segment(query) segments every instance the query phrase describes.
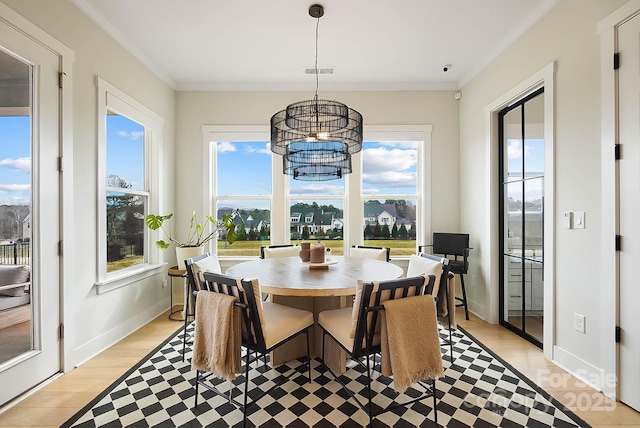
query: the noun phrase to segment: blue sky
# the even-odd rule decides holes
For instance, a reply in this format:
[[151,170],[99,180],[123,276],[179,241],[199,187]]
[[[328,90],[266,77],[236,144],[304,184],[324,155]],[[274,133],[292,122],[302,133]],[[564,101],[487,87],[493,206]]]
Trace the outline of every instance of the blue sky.
[[[417,142],[365,142],[363,150],[363,192],[369,196],[414,193],[417,155]],[[269,195],[271,191],[271,154],[268,142],[227,142],[218,144],[218,172],[223,179],[219,181],[219,194],[250,195]],[[0,204],[30,204],[30,118],[25,116],[0,117]],[[110,114],[107,118],[108,151],[107,156],[107,173],[118,175],[137,189],[142,189],[144,177],[144,130],[142,126],[122,116]],[[344,193],[344,179],[318,182],[297,181],[290,178],[291,194],[331,195]],[[524,149],[527,172],[540,172],[544,170],[544,139],[525,140]],[[523,152],[522,142],[510,139],[507,143],[508,169],[520,172]],[[526,191],[526,198],[536,198],[542,196],[542,179],[528,184]]]
[[[268,142],[222,142],[217,144],[218,166],[218,188],[219,194],[242,195],[267,195],[271,193],[271,153]],[[385,194],[398,194],[415,193],[417,150],[417,142],[365,142],[363,150],[363,189],[368,195]],[[344,179],[313,182],[293,180],[290,176],[290,190],[292,194],[327,195],[344,193]],[[278,168],[282,164],[278,158]]]
[[118,176],[132,185],[132,189],[139,190],[144,190],[144,127],[137,123],[123,116],[117,115],[108,115],[106,127],[107,139],[107,175],[113,174]]
[[[538,175],[544,175],[544,139],[527,139],[524,144],[525,176]],[[521,140],[517,139],[511,139],[507,141],[507,167],[511,178],[518,180],[522,178],[522,166],[523,146]],[[543,179],[532,179],[525,182],[525,196],[526,200],[532,200],[541,198],[543,194]],[[508,185],[508,196],[520,200],[522,199],[521,185]]]
[[30,118],[26,116],[8,116],[0,118],[0,205],[30,205],[30,189],[31,177],[30,168],[31,164],[30,129]]

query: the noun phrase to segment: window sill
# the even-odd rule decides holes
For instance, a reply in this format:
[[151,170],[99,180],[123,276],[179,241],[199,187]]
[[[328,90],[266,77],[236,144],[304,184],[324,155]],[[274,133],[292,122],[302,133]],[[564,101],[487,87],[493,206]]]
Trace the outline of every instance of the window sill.
[[145,264],[118,272],[109,275],[104,281],[95,282],[96,290],[96,294],[102,294],[128,285],[158,274],[162,274],[167,263],[163,264]]

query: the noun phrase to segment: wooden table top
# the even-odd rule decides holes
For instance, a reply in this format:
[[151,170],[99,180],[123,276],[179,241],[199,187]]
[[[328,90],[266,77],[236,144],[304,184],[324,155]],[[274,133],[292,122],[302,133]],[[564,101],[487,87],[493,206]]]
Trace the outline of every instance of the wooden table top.
[[398,278],[403,275],[403,268],[389,262],[364,258],[332,256],[334,263],[323,269],[311,269],[308,264],[303,264],[299,257],[291,257],[260,259],[239,263],[227,269],[226,274],[235,277],[258,278],[262,289],[265,293],[284,296],[347,296],[355,294],[355,288],[358,280],[386,280]]

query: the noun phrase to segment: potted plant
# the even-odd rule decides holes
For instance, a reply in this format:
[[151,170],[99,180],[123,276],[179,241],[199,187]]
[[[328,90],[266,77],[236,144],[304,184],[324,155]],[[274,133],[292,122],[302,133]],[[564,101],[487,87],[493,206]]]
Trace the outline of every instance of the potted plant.
[[175,245],[178,264],[178,269],[185,269],[184,264],[185,259],[202,253],[205,244],[217,237],[219,232],[223,230],[226,235],[226,241],[231,244],[236,241],[237,237],[233,214],[224,214],[221,222],[209,215],[204,216],[204,220],[200,221],[195,211],[193,211],[188,228],[187,238],[183,241],[178,240],[173,233],[171,225],[169,221],[173,218],[173,213],[165,215],[148,214],[145,218],[145,223],[148,228],[152,230],[156,230],[161,229],[164,235],[167,240],[161,239],[155,242],[156,246],[161,249],[166,249]]

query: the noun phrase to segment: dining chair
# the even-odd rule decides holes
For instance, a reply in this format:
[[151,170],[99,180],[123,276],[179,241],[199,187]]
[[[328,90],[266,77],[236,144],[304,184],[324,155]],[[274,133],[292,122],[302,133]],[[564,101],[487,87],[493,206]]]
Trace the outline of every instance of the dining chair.
[[[222,273],[218,258],[214,255],[207,253],[206,253],[184,260],[187,278],[184,309],[183,347],[182,352],[182,361],[185,361],[185,356],[187,340],[187,330],[189,317],[195,317],[195,307],[197,294],[202,288],[203,277],[201,276],[204,271],[209,271],[218,273]],[[191,313],[189,311],[191,307]]]
[[390,255],[391,247],[380,247],[357,245],[353,245],[350,250],[349,256],[353,257],[368,258],[380,260],[385,261],[390,261]]
[[443,339],[444,344],[449,346],[449,352],[451,363],[454,359],[453,354],[453,343],[452,330],[456,325],[454,319],[455,311],[450,309],[455,309],[455,299],[450,300],[450,296],[454,293],[453,286],[453,275],[448,271],[449,259],[424,253],[417,255],[411,255],[408,264],[406,276],[409,277],[420,275],[435,275],[434,285],[432,289],[425,292],[434,296],[437,303],[437,317],[447,319],[448,340]]
[[285,257],[298,256],[301,248],[299,245],[287,244],[282,245],[260,246],[260,259],[270,258]]
[[[226,393],[219,390],[214,379],[220,379],[207,370],[196,369],[194,409],[198,404],[198,390],[200,386],[228,399],[231,404],[243,410],[243,428],[246,424],[248,406],[256,402],[263,396],[287,380],[283,373],[279,373],[273,386],[257,395],[250,392],[248,388],[250,377],[250,365],[262,358],[266,358],[269,353],[302,334],[306,336],[307,355],[306,362],[309,383],[311,380],[309,329],[315,324],[312,312],[270,302],[264,302],[256,296],[260,296],[260,286],[257,279],[237,278],[213,272],[205,271],[203,275],[203,288],[199,293],[217,293],[236,298],[234,304],[241,312],[241,346],[245,348],[244,369],[244,376],[236,378]],[[239,378],[244,384],[243,402],[232,397],[232,391]],[[205,306],[201,305],[196,308],[196,329],[199,328],[202,314],[197,312]],[[194,344],[194,351],[203,345],[197,341],[198,335]],[[201,328],[207,329],[213,326],[200,324]],[[220,322],[214,316],[211,322],[214,324]],[[253,401],[247,402],[250,394]],[[212,317],[202,317],[207,320]],[[292,373],[298,373],[295,368]]]
[[419,252],[426,252],[425,249],[431,247],[431,253],[449,258],[449,271],[454,274],[458,274],[460,278],[462,297],[456,297],[458,307],[464,307],[466,321],[469,320],[469,315],[464,278],[464,274],[467,274],[469,265],[468,261],[469,253],[472,248],[469,245],[469,234],[459,233],[443,233],[437,232],[433,233],[432,244],[428,245],[421,245],[417,248]]
[[[437,424],[437,393],[435,379],[443,375],[442,355],[440,349],[434,297],[426,294],[427,290],[434,289],[435,275],[420,275],[386,281],[359,281],[356,290],[356,299],[353,307],[323,311],[318,315],[318,324],[322,331],[322,360],[326,368],[344,389],[369,416],[369,426],[373,425],[374,418],[383,413],[432,397],[433,401],[434,420]],[[344,382],[325,362],[325,344],[328,335],[357,365],[346,370],[357,370],[366,380],[365,391],[356,390]],[[372,383],[377,382],[388,385],[389,376],[393,376],[394,388],[398,394],[384,392],[385,408],[374,403]],[[381,354],[380,365],[375,364],[376,354]],[[404,392],[411,384],[411,390],[401,397],[399,393]],[[358,396],[366,396],[366,403],[361,400]],[[379,374],[372,373],[377,367]],[[373,356],[374,365],[369,359]],[[405,370],[397,370],[398,366]]]

